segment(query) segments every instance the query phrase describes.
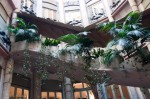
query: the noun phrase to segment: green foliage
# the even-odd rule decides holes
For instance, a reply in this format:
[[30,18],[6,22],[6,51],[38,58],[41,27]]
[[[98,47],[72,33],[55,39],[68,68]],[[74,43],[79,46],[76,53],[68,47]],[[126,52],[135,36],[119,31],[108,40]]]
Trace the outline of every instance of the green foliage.
[[67,35],[59,37],[58,40],[65,42],[70,46],[76,45],[77,44],[81,44],[81,46],[86,47],[91,47],[91,46],[93,43],[94,42],[87,37],[83,35],[77,34],[67,34]]
[[[114,57],[119,55],[120,57],[120,53],[127,54],[129,56],[131,51],[135,50],[139,51],[137,50],[139,43],[137,42],[140,42],[140,46],[141,45],[149,39],[150,35],[150,31],[147,29],[142,27],[141,21],[142,19],[142,15],[136,12],[131,12],[127,17],[124,22],[110,22],[98,25],[98,29],[99,28],[103,31],[108,31],[109,34],[113,36],[113,40],[112,40],[108,43],[107,48],[108,49],[105,53],[103,57],[105,59],[103,59],[105,64],[110,64],[113,60]],[[117,47],[118,45],[121,49],[116,48],[116,50],[113,50],[113,47]]]
[[15,19],[17,20],[17,25],[15,27],[11,25],[8,27],[9,32],[11,32],[15,34],[15,40],[16,42],[26,40],[29,42],[39,41],[40,39],[40,35],[36,32],[38,32],[38,30],[37,26],[33,24],[27,23],[22,19],[20,18]]
[[45,46],[56,46],[61,43],[59,42],[61,41],[57,40],[48,38],[47,37],[43,43],[42,41],[42,45]]

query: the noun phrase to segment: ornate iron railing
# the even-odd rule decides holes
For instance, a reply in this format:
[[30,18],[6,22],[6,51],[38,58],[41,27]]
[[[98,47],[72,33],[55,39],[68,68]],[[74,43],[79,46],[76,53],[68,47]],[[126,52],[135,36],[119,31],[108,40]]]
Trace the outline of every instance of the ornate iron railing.
[[[21,10],[33,15],[37,15],[36,14],[33,9],[34,1],[32,0],[21,0]],[[30,2],[30,5],[27,4]]]
[[0,42],[3,47],[9,52],[11,49],[11,43],[10,39],[7,34],[3,31],[0,31]]
[[115,7],[116,9],[123,0],[114,0],[111,6],[110,7],[112,10],[113,12],[115,9]]
[[75,26],[82,26],[82,20],[73,20],[71,21],[70,21],[66,24],[69,24]]
[[106,15],[104,11],[104,10],[103,8],[101,12],[91,16],[90,15],[90,19],[89,17],[91,23],[95,22],[105,17],[106,17]]

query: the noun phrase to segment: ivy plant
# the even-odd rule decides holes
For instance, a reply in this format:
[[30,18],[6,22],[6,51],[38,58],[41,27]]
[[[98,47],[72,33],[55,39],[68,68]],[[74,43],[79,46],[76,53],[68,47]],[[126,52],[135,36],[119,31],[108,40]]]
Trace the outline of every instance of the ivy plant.
[[38,33],[38,29],[36,25],[34,24],[27,23],[21,18],[17,18],[16,21],[17,21],[17,25],[16,26],[10,25],[8,28],[9,32],[16,34],[15,35],[15,40],[16,42],[26,40],[29,42],[39,41],[40,39],[40,35]]

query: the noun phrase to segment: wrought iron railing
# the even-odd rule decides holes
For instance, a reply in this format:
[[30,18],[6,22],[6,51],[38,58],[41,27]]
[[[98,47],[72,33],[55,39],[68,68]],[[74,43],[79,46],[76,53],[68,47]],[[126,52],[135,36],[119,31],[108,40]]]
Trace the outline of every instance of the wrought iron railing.
[[123,0],[114,0],[111,6],[110,7],[112,10],[113,11],[120,5]]
[[[37,15],[36,14],[33,9],[34,1],[32,0],[21,0],[21,10],[33,15]],[[30,5],[27,4],[30,2]]]
[[9,52],[11,49],[11,43],[10,39],[7,34],[3,31],[0,31],[0,44]]
[[66,24],[69,24],[75,26],[82,26],[82,20],[73,20],[71,21],[70,21]]
[[94,15],[90,16],[90,18],[89,18],[91,23],[98,21],[106,17],[106,15],[103,9],[102,12],[99,13]]

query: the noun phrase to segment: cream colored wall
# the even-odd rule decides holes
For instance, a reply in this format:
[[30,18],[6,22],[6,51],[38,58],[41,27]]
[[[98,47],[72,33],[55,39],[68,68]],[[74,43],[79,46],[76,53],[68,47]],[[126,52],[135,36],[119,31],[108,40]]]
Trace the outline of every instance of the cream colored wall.
[[130,3],[126,3],[123,7],[124,8],[120,8],[120,10],[113,16],[114,20],[119,20],[125,17],[125,15],[126,17],[128,13],[129,14],[132,10],[129,4]]
[[150,0],[143,0],[142,3],[144,8],[146,9],[150,8]]

